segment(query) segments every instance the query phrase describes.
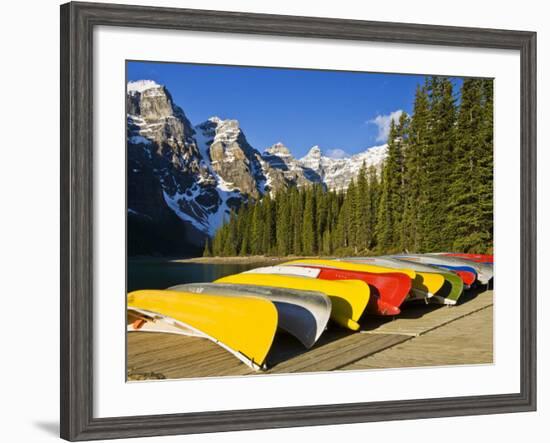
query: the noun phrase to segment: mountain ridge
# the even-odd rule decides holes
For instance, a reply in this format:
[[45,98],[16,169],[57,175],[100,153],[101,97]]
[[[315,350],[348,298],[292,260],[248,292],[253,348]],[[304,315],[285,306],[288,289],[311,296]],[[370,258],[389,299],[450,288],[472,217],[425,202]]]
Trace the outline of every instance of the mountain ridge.
[[221,118],[214,116],[193,127],[183,109],[176,104],[167,88],[151,80],[140,80],[127,83],[127,140],[128,218],[129,254],[168,254],[186,247],[193,253],[202,248],[207,237],[211,237],[233,210],[244,203],[292,186],[304,186],[321,182],[327,189],[344,190],[358,173],[363,164],[380,168],[386,154],[386,146],[376,146],[350,157],[335,159],[324,156],[319,146],[313,146],[302,159],[295,158],[288,147],[280,142],[266,148],[261,152],[250,145],[238,120]]

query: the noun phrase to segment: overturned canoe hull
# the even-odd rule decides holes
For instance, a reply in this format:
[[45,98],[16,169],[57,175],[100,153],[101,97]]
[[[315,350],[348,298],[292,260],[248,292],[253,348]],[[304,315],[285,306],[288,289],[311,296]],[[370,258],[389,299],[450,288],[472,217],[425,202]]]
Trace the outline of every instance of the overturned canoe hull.
[[411,280],[407,275],[396,272],[390,273],[379,274],[317,266],[303,266],[306,267],[320,270],[318,278],[326,280],[347,280],[352,279],[365,281],[371,288],[371,297],[367,308],[367,312],[374,315],[389,316],[397,315],[401,312],[399,308],[407,297],[411,289]]
[[475,282],[476,280],[476,273],[470,271],[456,269],[452,271],[460,277],[466,289],[470,288]]
[[451,272],[441,272],[441,275],[445,278],[445,282],[442,288],[430,299],[430,303],[435,303],[447,305],[455,305],[458,301],[464,290],[464,284],[461,278],[457,275]]
[[[418,272],[426,272],[439,273],[443,267],[444,266],[434,266],[406,260],[401,260],[395,256],[387,255],[389,256],[377,257],[381,260],[388,261],[388,263],[392,263],[396,266],[408,266]],[[447,268],[442,272],[451,272],[459,276],[463,283],[463,289],[469,288],[472,283],[474,283],[477,275],[473,268],[465,268],[462,270]],[[471,271],[469,272],[461,272],[463,271]]]
[[[141,290],[128,293],[127,304],[128,310],[142,315],[145,319],[150,318],[153,323],[160,318],[162,322],[180,329],[186,335],[195,335],[206,338],[223,347],[249,366],[257,370],[265,367],[265,361],[272,344],[277,327],[278,319],[277,309],[271,301],[256,297],[230,297],[165,290]],[[146,319],[142,327],[148,323]]]
[[409,300],[426,299],[432,297],[435,293],[441,289],[444,283],[444,278],[430,270],[432,272],[417,271],[403,262],[396,262],[392,259],[387,257],[349,257],[337,262],[359,264],[367,266],[377,266],[386,269],[390,272],[398,272],[413,273],[412,279],[412,289],[410,295]]
[[491,266],[462,259],[455,257],[433,254],[412,254],[408,255],[401,255],[397,258],[409,261],[419,262],[425,264],[440,266],[465,267],[464,266],[473,268],[477,275],[478,281],[483,284],[488,284],[493,277],[493,271]]
[[465,285],[471,286],[476,281],[477,277],[477,273],[473,267],[469,266],[454,266],[444,265],[438,264],[440,265],[429,265],[435,267],[433,268],[444,269],[450,271],[460,276],[463,281]]
[[491,264],[494,262],[494,256],[491,254],[479,254],[457,253],[444,253],[440,255],[460,258],[480,263]]
[[332,306],[331,319],[341,326],[353,330],[359,330],[359,321],[368,304],[370,296],[370,290],[368,285],[362,281],[355,280],[335,281],[321,280],[313,278],[277,273],[272,269],[278,267],[264,267],[218,279],[214,283],[225,283],[276,287],[301,290],[319,291],[329,296]]
[[320,292],[288,289],[274,287],[216,283],[194,283],[174,286],[168,289],[170,290],[236,297],[241,296],[253,296],[267,299],[273,302],[278,312],[278,326],[285,331],[297,338],[306,348],[310,348],[318,339],[325,329],[331,313],[331,302],[329,297]]
[[[387,273],[396,272],[396,270],[385,266],[381,266],[364,262],[358,262],[346,259],[336,259],[332,260],[328,259],[300,259],[282,263],[283,266],[295,265],[302,266],[318,266],[329,267],[354,271],[377,273]],[[408,276],[409,278],[414,279],[416,275],[415,271],[409,268],[403,268],[398,271]]]
[[429,299],[429,303],[433,303],[449,305],[455,305],[464,290],[464,284],[461,278],[454,273],[446,270],[418,263],[409,262],[397,259],[390,256],[384,256],[379,258],[388,264],[392,264],[397,267],[402,266],[409,266],[417,272],[424,275],[427,274],[436,274],[441,276],[444,278],[444,282],[441,288],[434,293],[433,297]]

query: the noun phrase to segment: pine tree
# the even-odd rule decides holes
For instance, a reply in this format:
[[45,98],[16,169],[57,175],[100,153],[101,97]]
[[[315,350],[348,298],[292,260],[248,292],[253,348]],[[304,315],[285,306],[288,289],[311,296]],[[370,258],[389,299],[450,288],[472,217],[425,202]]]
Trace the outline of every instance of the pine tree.
[[408,143],[404,151],[404,187],[405,191],[402,228],[403,244],[403,250],[411,252],[419,252],[422,241],[422,227],[421,214],[427,204],[426,200],[429,196],[424,190],[429,184],[425,176],[425,169],[424,160],[426,147],[428,143],[429,125],[429,107],[426,87],[417,86],[414,104],[414,111],[411,118],[408,133]]
[[456,113],[452,85],[448,78],[440,77],[432,77],[427,80],[426,87],[429,99],[428,126],[427,142],[424,151],[425,173],[425,180],[421,189],[422,193],[421,200],[424,204],[420,215],[422,232],[422,243],[421,248],[426,252],[450,249],[449,234],[447,226],[447,210],[449,198],[449,177],[452,171]]
[[232,226],[229,222],[228,224],[224,225],[224,232],[225,230],[223,246],[221,255],[226,256],[236,256],[236,250],[234,242],[232,235]]
[[249,232],[249,208],[248,204],[242,204],[237,213],[237,235],[236,242],[238,246],[238,254],[242,256],[248,253],[247,247]]
[[368,172],[368,197],[367,202],[368,202],[366,222],[367,228],[367,248],[370,250],[374,249],[377,243],[376,232],[376,226],[378,209],[380,197],[380,186],[376,170],[374,166],[370,166]]
[[388,141],[388,152],[383,169],[383,180],[380,203],[378,210],[376,230],[379,251],[384,253],[394,251],[400,248],[400,236],[399,234],[403,210],[403,157],[402,150],[405,128],[406,130],[407,118],[405,115],[397,125],[392,119]]
[[261,206],[256,202],[253,206],[252,216],[250,230],[250,243],[249,245],[252,255],[256,255],[260,254],[261,250],[261,244],[263,227],[262,224],[263,223],[261,211]]
[[482,137],[482,143],[478,154],[479,168],[479,175],[480,197],[479,208],[481,215],[481,230],[484,240],[484,244],[472,252],[487,252],[492,253],[493,241],[493,180],[494,162],[493,158],[494,154],[493,127],[494,112],[493,91],[493,79],[481,79],[482,87],[483,118]]
[[389,169],[386,158],[382,173],[381,187],[380,200],[377,212],[377,218],[375,231],[376,235],[378,252],[385,253],[389,250],[393,242],[393,226],[391,202],[389,183]]
[[246,236],[244,236],[240,245],[239,254],[239,256],[247,256],[250,252],[249,246],[248,244],[249,238],[247,234]]
[[247,205],[242,207],[238,214],[238,229],[240,233],[239,238],[240,243],[239,252],[239,256],[247,256],[250,252],[250,238],[251,212],[250,207]]
[[397,136],[395,140],[396,163],[397,173],[394,179],[392,196],[393,200],[392,206],[393,210],[393,218],[395,233],[392,248],[397,251],[402,251],[405,243],[405,237],[403,223],[403,217],[405,205],[405,195],[407,191],[405,187],[405,176],[404,151],[408,145],[409,117],[404,111],[400,116],[397,126]]
[[331,253],[337,249],[338,245],[336,240],[338,217],[339,213],[341,204],[339,194],[333,191],[329,193],[329,203],[328,205],[329,209],[329,213],[328,228],[330,231],[330,247]]
[[262,200],[263,225],[261,247],[261,252],[264,254],[270,254],[272,251],[272,242],[275,237],[273,215],[273,207],[270,195],[268,193]]
[[277,197],[276,224],[276,244],[277,254],[280,256],[285,256],[289,254],[289,219],[290,213],[288,200],[282,194]]
[[216,232],[213,239],[212,244],[212,255],[215,256],[221,256],[223,251],[223,242],[224,226],[222,225]]
[[348,207],[347,209],[349,213],[348,217],[348,221],[346,225],[346,238],[352,254],[355,255],[359,252],[357,242],[359,234],[359,218],[358,209],[360,205],[359,200],[362,198],[358,195],[357,186],[354,179],[352,179],[346,191],[346,199],[348,202]]
[[203,257],[209,257],[212,255],[210,249],[209,240],[208,236],[205,241],[205,244],[203,252]]
[[316,251],[315,236],[315,201],[314,192],[310,189],[305,189],[305,198],[302,231],[302,251],[304,255],[313,255]]
[[224,256],[233,256],[237,255],[237,251],[239,246],[238,243],[237,226],[236,215],[235,211],[231,208],[230,214],[229,221],[227,225],[227,236],[225,240],[224,249]]
[[355,227],[356,227],[355,244],[357,251],[367,251],[369,246],[369,209],[371,205],[370,199],[371,197],[367,175],[366,166],[364,162],[358,174],[356,190]]
[[[478,79],[466,79],[463,84],[461,94],[461,103],[458,115],[457,138],[454,167],[451,177],[448,225],[450,232],[454,233],[453,249],[461,251],[484,252],[491,242],[492,233],[487,225],[485,217],[489,211],[492,219],[492,144],[487,148],[484,136],[487,129],[486,114],[484,99],[484,86],[482,81]],[[488,193],[490,195],[488,209],[483,203]]]
[[228,226],[229,225],[225,224],[219,230],[216,237],[217,242],[214,243],[216,250],[215,255],[218,256],[227,256],[226,252],[228,252],[225,246],[227,242],[228,232]]
[[289,236],[292,245],[291,252],[295,255],[301,255],[303,250],[302,247],[302,233],[303,211],[303,201],[302,192],[295,188],[291,192],[290,200],[291,200],[290,226],[291,228]]
[[347,236],[348,232],[347,227],[350,215],[349,206],[349,200],[344,195],[340,195],[340,199],[341,204],[338,216],[334,234],[334,246],[333,250],[340,256],[347,255],[351,252],[349,248],[349,240]]
[[323,233],[320,253],[323,255],[331,255],[332,251],[331,233],[330,228],[327,228]]
[[322,249],[323,237],[327,228],[328,216],[328,193],[325,192],[323,186],[319,184],[314,185],[315,195],[316,211],[315,218],[316,222],[315,226],[316,230],[316,244],[319,253]]

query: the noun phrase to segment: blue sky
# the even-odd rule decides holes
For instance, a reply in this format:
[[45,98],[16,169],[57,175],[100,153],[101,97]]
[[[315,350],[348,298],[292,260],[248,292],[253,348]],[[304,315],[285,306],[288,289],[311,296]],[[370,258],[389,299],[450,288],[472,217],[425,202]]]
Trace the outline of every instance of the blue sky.
[[127,62],[127,81],[149,79],[166,86],[172,95],[176,104],[180,106],[194,125],[202,122],[214,115],[224,119],[238,119],[250,145],[261,151],[277,142],[283,142],[297,158],[302,157],[313,145],[319,145],[325,153],[335,156],[343,155],[341,151],[351,155],[370,147],[384,143],[391,118],[399,115],[399,111],[411,112],[416,86],[424,82],[424,76],[395,74],[384,74],[269,68],[257,68],[211,65],[197,65],[180,63]]

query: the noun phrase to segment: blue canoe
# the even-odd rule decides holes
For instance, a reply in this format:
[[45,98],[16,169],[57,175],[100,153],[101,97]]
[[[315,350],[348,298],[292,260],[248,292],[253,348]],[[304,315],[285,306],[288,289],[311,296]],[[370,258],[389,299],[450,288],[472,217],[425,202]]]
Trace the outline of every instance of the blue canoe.
[[430,266],[447,269],[453,271],[461,271],[470,272],[474,274],[475,274],[477,280],[477,277],[478,274],[475,268],[467,266],[456,266],[437,264],[429,264],[429,267]]

